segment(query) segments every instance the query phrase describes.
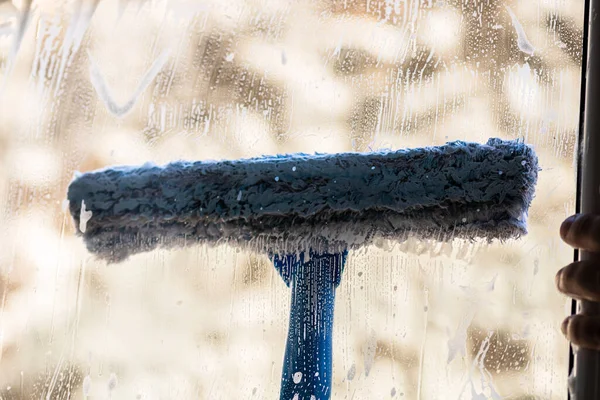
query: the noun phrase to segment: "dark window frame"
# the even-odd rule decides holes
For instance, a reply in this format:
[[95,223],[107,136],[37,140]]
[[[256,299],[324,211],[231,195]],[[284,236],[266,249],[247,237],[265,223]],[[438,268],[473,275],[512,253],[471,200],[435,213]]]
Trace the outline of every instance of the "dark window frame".
[[[600,214],[600,109],[600,50],[593,47],[600,45],[600,19],[598,18],[600,10],[600,0],[585,0],[584,15],[580,110],[577,156],[577,178],[576,213],[593,213]],[[569,399],[575,398],[579,400],[595,400],[600,399],[600,351],[581,349],[575,354],[571,346],[569,357],[569,375],[575,370],[576,376],[574,388],[574,396],[568,395]],[[593,315],[600,315],[600,303],[584,301],[580,302],[573,300],[570,313],[574,314],[578,311]],[[590,259],[600,261],[600,254],[574,250],[574,261]]]

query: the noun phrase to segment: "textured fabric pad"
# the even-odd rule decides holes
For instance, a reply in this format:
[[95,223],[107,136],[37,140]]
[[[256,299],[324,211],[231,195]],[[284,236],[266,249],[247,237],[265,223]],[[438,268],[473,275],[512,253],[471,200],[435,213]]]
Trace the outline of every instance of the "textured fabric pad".
[[[174,162],[164,166],[149,164],[137,167],[115,167],[81,174],[69,185],[68,196],[70,211],[89,251],[110,262],[118,262],[135,253],[196,243],[218,244],[225,242],[272,254],[287,254],[312,249],[321,252],[334,253],[372,243],[377,238],[403,240],[409,236],[445,241],[455,237],[497,239],[515,238],[526,233],[526,215],[533,197],[538,171],[537,158],[532,148],[521,141],[490,140],[485,144],[456,141],[441,146],[399,150],[390,152],[323,154],[291,154],[230,161]],[[91,214],[83,233],[79,228],[83,202]]]

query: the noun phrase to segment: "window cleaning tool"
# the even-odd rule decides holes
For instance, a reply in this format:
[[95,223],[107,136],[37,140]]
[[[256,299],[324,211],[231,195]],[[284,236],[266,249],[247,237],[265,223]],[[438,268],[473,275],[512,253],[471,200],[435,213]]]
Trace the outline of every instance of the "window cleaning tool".
[[292,292],[289,328],[282,375],[281,400],[330,399],[332,371],[332,334],[335,291],[340,281],[348,251],[370,244],[379,239],[404,240],[408,237],[445,241],[453,238],[503,240],[526,234],[526,215],[534,194],[538,170],[537,158],[532,148],[521,141],[490,139],[486,145],[459,141],[440,146],[386,152],[329,154],[296,154],[231,161],[205,162],[175,162],[165,166],[115,167],[82,174],[71,183],[68,190],[70,211],[89,251],[109,262],[121,262],[135,253],[196,243],[213,245],[227,243],[267,254]]

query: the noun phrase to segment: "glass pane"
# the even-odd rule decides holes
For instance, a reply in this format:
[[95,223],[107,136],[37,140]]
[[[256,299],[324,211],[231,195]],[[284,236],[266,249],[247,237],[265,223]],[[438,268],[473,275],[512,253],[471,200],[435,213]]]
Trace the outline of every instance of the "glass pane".
[[0,1],[0,231],[1,237],[0,394],[1,398],[278,399],[291,293],[266,256],[225,244],[151,251],[110,266],[88,253],[69,214],[65,191],[75,174],[115,165],[163,164],[175,160],[233,159],[299,152],[361,152],[438,145],[455,140],[486,142],[488,138],[521,139],[535,148],[542,168],[528,221],[529,235],[504,243],[477,241],[379,243],[350,253],[335,300],[332,399],[566,399],[568,347],[558,328],[569,303],[554,290],[554,273],[573,258],[570,250],[558,240],[558,226],[575,208],[574,156],[578,119],[583,1],[540,1],[346,0],[290,2],[283,0],[213,1],[84,1],[62,2]]

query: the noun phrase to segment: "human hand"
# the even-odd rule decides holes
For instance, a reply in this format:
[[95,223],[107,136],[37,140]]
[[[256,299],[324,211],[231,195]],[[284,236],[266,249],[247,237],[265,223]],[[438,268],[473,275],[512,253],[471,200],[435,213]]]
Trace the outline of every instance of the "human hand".
[[[595,261],[586,260],[572,263],[558,271],[555,278],[557,288],[561,292],[578,300],[586,300],[600,302],[600,265]],[[565,219],[560,228],[560,235],[563,241],[575,248],[595,252],[600,252],[600,215],[588,214],[578,214]],[[568,316],[563,322],[561,329],[566,338],[575,345],[587,348],[600,350],[600,316],[591,316],[583,314]]]

